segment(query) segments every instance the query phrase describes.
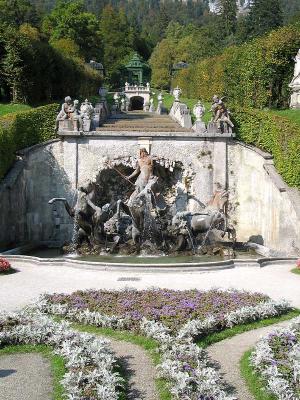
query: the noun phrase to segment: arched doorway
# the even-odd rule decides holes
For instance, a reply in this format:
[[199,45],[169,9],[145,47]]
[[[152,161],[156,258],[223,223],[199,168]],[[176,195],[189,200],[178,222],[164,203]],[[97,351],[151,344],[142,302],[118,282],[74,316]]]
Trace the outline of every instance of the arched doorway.
[[143,110],[144,100],[144,98],[140,96],[135,96],[130,99],[130,110]]

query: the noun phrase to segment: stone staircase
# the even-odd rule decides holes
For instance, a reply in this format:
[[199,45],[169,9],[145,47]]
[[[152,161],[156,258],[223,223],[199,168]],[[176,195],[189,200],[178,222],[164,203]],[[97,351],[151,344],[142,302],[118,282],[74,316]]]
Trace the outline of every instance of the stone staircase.
[[118,131],[122,132],[126,131],[135,132],[190,132],[190,130],[181,127],[178,123],[173,120],[167,115],[159,115],[150,113],[142,112],[128,112],[120,114],[110,116],[106,121],[101,127],[97,128],[97,132]]

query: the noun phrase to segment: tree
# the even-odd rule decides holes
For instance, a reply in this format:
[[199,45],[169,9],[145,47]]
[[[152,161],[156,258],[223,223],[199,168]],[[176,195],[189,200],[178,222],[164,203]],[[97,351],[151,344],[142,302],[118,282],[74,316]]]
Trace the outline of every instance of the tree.
[[107,78],[115,87],[120,81],[121,71],[122,67],[126,61],[126,59],[134,50],[134,31],[131,27],[123,10],[116,11],[110,6],[106,6],[103,11],[100,20],[100,34],[104,49],[103,56],[103,62]]
[[246,21],[247,31],[247,37],[250,38],[263,35],[278,27],[282,26],[283,22],[283,15],[281,5],[281,0],[252,0],[249,14]]
[[237,25],[237,15],[238,9],[237,5],[236,0],[219,0],[217,12],[219,14],[220,22],[220,26],[225,36],[229,36],[235,34]]
[[6,24],[13,26],[19,26],[25,23],[28,23],[32,25],[37,25],[39,21],[38,15],[34,6],[30,2],[29,0],[0,0],[0,7],[1,11],[0,16],[0,21],[1,25]]
[[64,56],[70,58],[76,59],[76,58],[80,59],[80,49],[78,45],[74,42],[74,40],[67,38],[63,38],[56,40],[52,40],[51,43],[52,47]]
[[3,45],[4,55],[2,59],[1,66],[1,74],[5,80],[6,84],[11,92],[10,94],[13,102],[26,102],[27,99],[25,94],[24,85],[24,72],[25,68],[23,60],[23,55],[25,47],[26,48],[28,40],[15,29],[12,27],[8,27],[5,32],[1,32],[1,37]]
[[43,21],[42,28],[43,32],[47,34],[50,40],[50,42],[62,39],[70,39],[78,45],[82,56],[87,60],[93,58],[100,60],[102,55],[101,40],[100,42],[98,21],[95,15],[86,12],[83,1],[79,0],[72,1],[70,0],[67,1],[59,0],[50,15],[45,17]]

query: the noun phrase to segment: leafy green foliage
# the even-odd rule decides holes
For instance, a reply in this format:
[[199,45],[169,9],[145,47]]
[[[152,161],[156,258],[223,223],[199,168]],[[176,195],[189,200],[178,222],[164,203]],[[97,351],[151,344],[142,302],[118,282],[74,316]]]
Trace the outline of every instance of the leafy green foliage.
[[252,0],[252,2],[249,14],[246,19],[247,31],[247,35],[251,37],[261,36],[278,27],[282,25],[283,21],[283,15],[280,0]]
[[122,66],[124,66],[128,56],[134,51],[134,31],[130,26],[123,10],[117,12],[110,6],[106,6],[101,14],[100,23],[100,33],[101,39],[104,45],[103,62],[105,66],[106,74],[107,78],[113,86],[117,87],[121,77]]
[[54,129],[55,125],[55,120],[59,106],[58,104],[49,104],[51,105],[44,106],[31,110],[5,116],[0,119],[0,178],[2,178],[10,167],[15,159],[15,155],[16,151],[53,138],[55,137],[55,133]]
[[100,59],[102,54],[100,43],[98,20],[95,15],[86,11],[83,1],[79,0],[73,1],[65,1],[59,0],[51,13],[51,14],[45,17],[42,24],[42,31],[48,35],[51,41],[56,41],[60,39],[70,39],[79,47],[81,55],[87,59],[92,58]]
[[1,9],[0,17],[0,21],[1,25],[6,24],[14,26],[19,26],[25,23],[28,23],[34,25],[38,24],[39,20],[38,14],[35,8],[29,0],[0,0],[0,11]]
[[88,96],[96,93],[101,83],[101,78],[100,74],[92,69],[76,56],[76,48],[74,43],[58,43],[54,49],[49,43],[39,36],[38,32],[28,25],[26,26],[22,25],[19,31],[11,27],[4,29],[0,29],[0,50],[2,46],[3,52],[2,61],[0,65],[0,83],[7,98],[11,98],[13,102],[18,102],[31,103],[35,104],[61,98],[67,94],[73,96]]
[[300,141],[300,129],[299,125],[294,123],[287,119],[273,114],[269,112],[242,108],[234,108],[234,115],[235,121],[238,131],[238,138],[245,142],[256,146],[270,153],[274,156],[274,163],[278,172],[280,173],[287,184],[294,187],[300,188],[300,165],[299,161]]
[[220,52],[220,47],[219,32],[213,24],[198,28],[192,25],[183,26],[178,23],[171,22],[166,31],[166,36],[154,49],[150,59],[150,63],[152,70],[152,82],[154,86],[164,89],[166,89],[171,86],[172,72],[173,65],[181,61],[193,64],[206,57],[208,57]]
[[17,113],[21,111],[25,111],[30,110],[31,107],[27,105],[23,104],[9,103],[11,104],[1,104],[0,102],[0,117],[8,114]]
[[293,58],[298,50],[300,38],[300,27],[296,24],[273,31],[265,37],[255,39],[248,43],[240,46],[234,46],[227,48],[221,55],[203,59],[185,70],[180,71],[173,81],[173,86],[179,85],[187,96],[195,98],[200,97],[205,100],[209,100],[214,94],[226,95],[232,104],[242,106],[258,108],[287,106],[289,99],[288,85],[293,75],[294,62]]
[[220,26],[223,32],[226,36],[230,36],[236,32],[237,24],[237,12],[238,10],[236,0],[219,0],[219,9],[218,13],[220,14]]

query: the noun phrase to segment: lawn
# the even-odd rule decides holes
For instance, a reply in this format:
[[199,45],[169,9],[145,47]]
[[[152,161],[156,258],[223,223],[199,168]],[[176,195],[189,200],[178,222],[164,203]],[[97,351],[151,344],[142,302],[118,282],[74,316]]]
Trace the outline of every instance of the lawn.
[[284,117],[299,125],[300,125],[300,110],[290,109],[285,109],[283,110],[271,110],[271,113],[275,115],[277,115],[281,117]]
[[[163,103],[169,112],[171,108],[174,101],[174,96],[166,92],[163,92]],[[180,102],[185,103],[191,111],[192,118],[194,118],[193,113],[192,113],[194,105],[198,102],[199,99],[193,99],[182,97],[180,97]],[[211,103],[207,102],[203,102],[203,103],[205,107],[206,111],[203,117],[203,122],[207,123],[211,120],[212,116],[212,115],[209,111],[211,107]],[[159,93],[159,91],[154,91],[154,104],[156,108],[158,103],[157,96]]]
[[294,270],[293,268],[291,272],[293,272],[295,274],[299,274],[300,276],[300,268],[294,268]]
[[32,108],[28,105],[24,104],[20,104],[8,103],[6,104],[0,103],[0,117],[9,114],[16,113],[22,111],[26,111]]

